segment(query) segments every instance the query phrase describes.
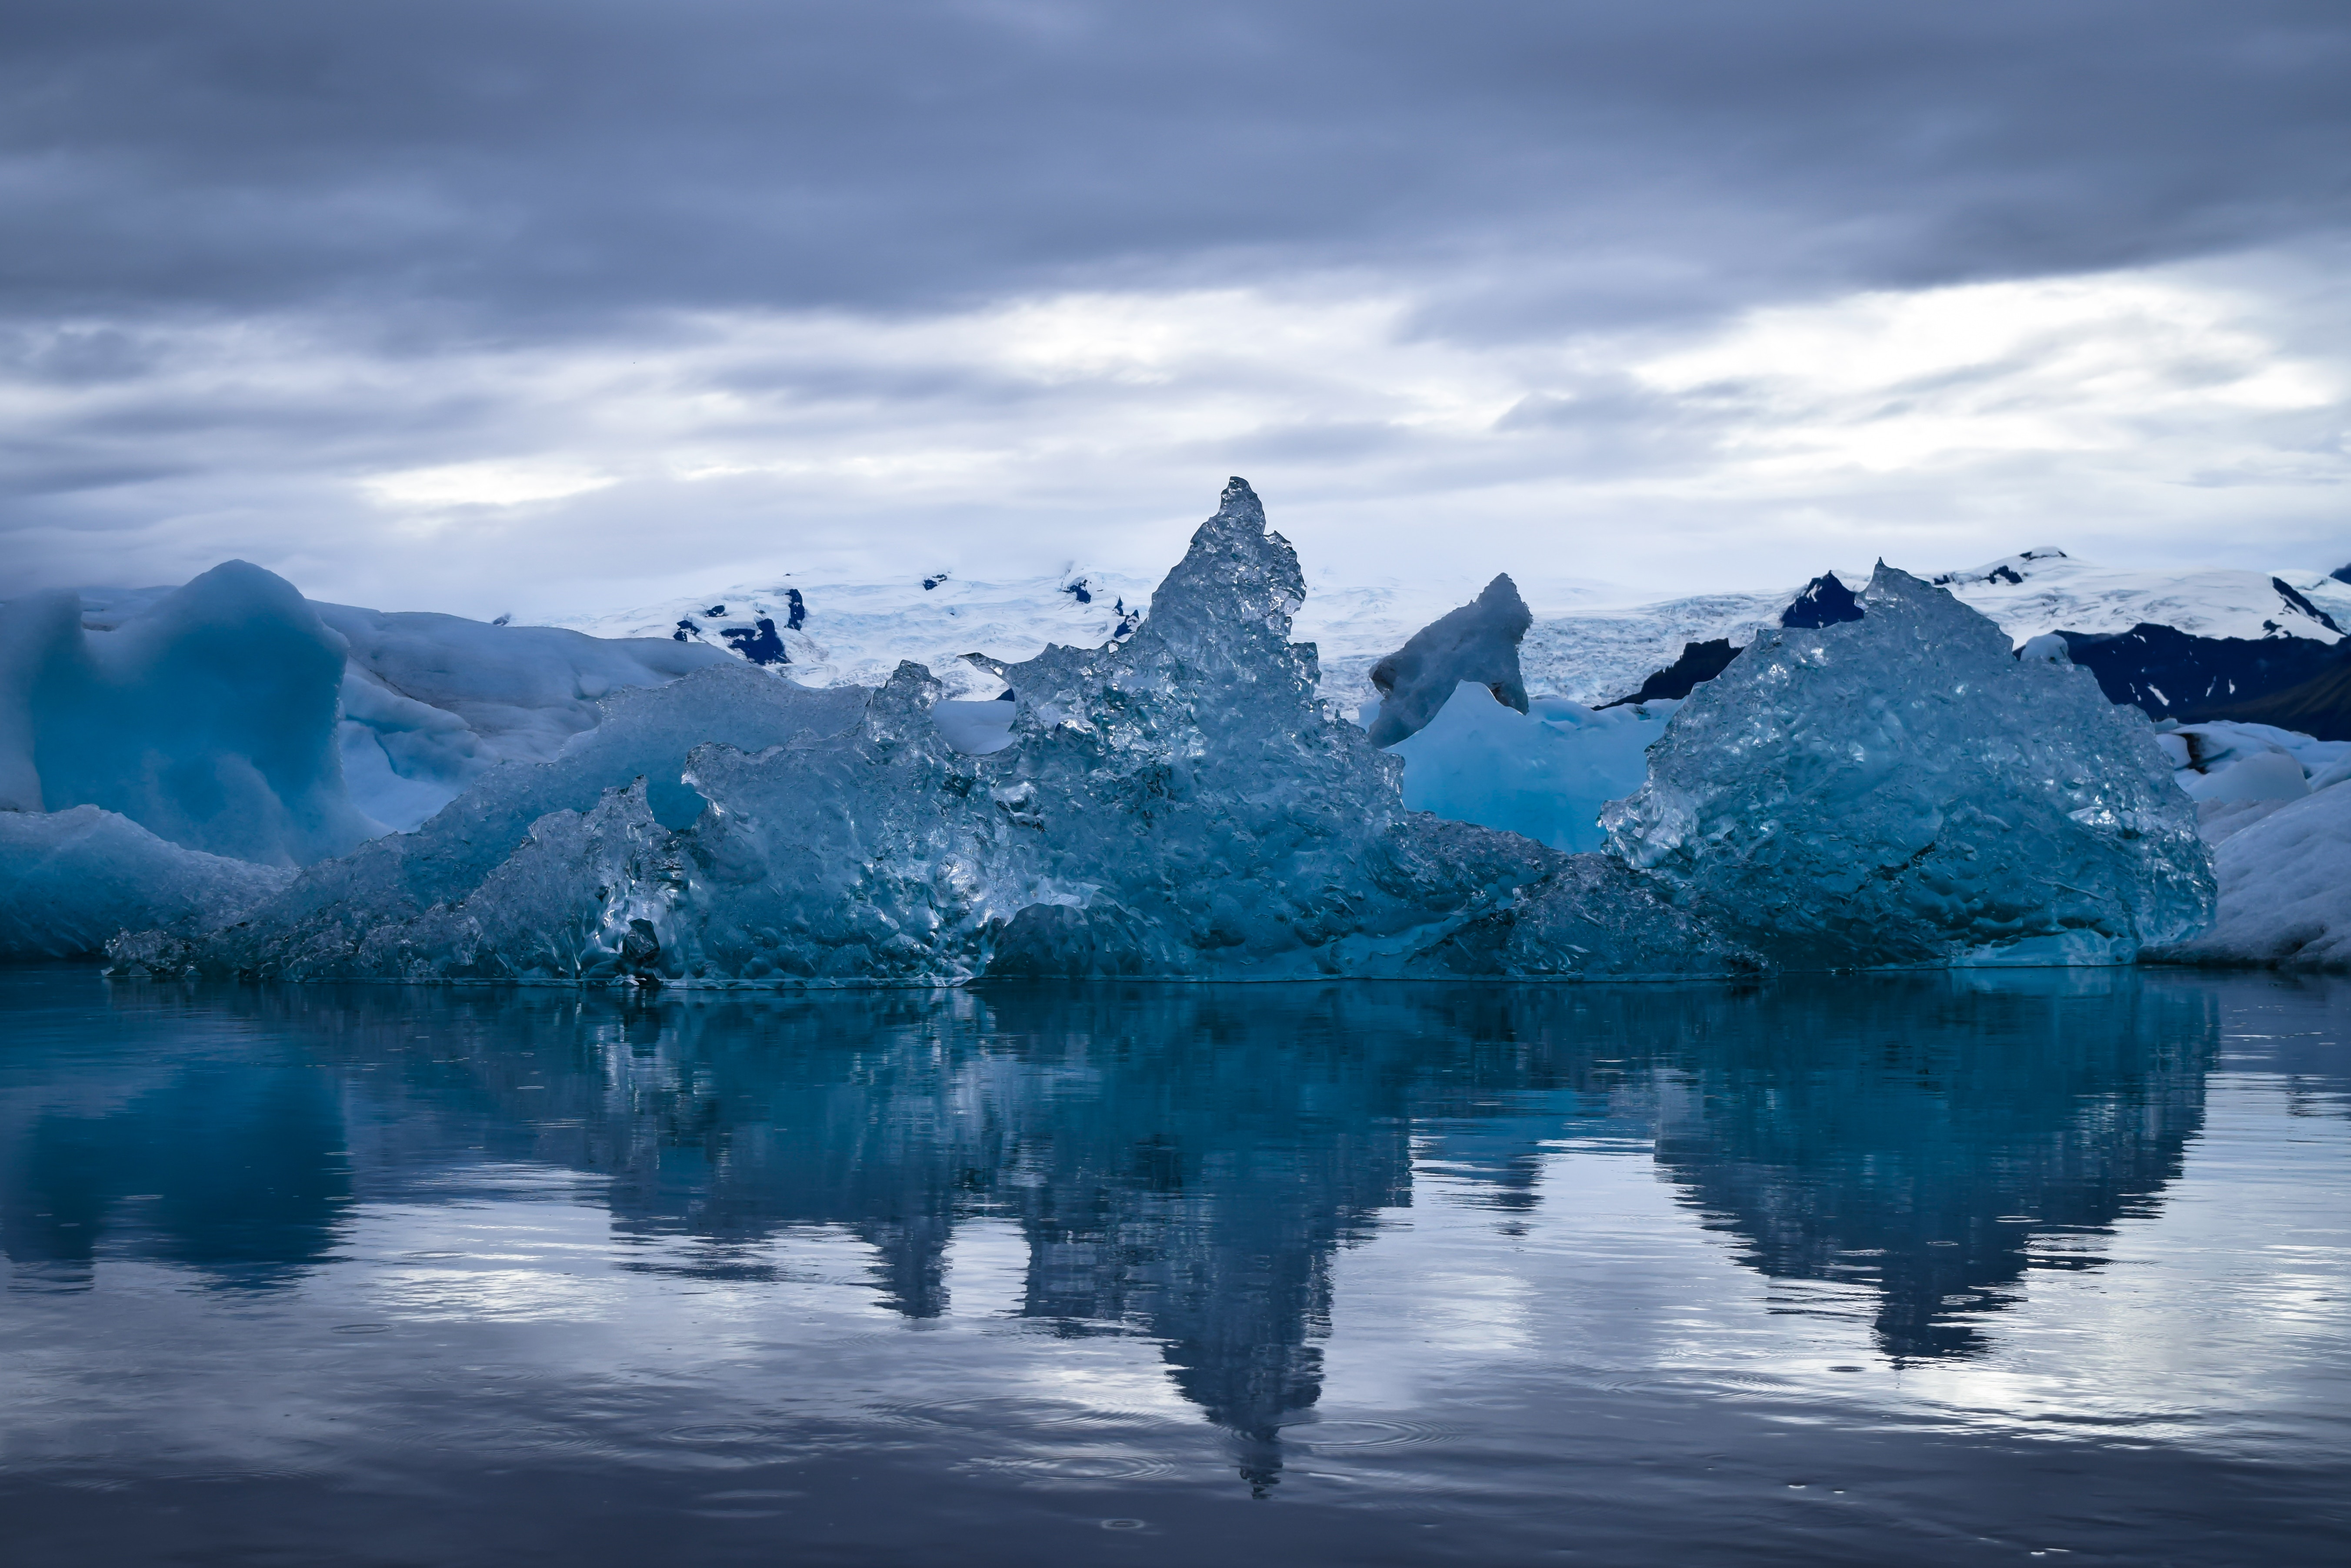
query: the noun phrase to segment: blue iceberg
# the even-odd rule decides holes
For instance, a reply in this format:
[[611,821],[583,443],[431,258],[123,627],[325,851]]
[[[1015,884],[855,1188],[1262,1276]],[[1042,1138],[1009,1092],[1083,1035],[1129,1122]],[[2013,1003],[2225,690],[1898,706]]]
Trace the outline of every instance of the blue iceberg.
[[2197,817],[2142,713],[2108,703],[2086,670],[2015,655],[1998,626],[1935,587],[1881,565],[1860,600],[1861,619],[1771,630],[1687,701],[1650,755],[1648,782],[1604,815],[1613,853],[1667,888],[1676,904],[1705,910],[1780,964],[1806,968],[2001,962],[2096,963],[2130,960],[2142,946],[2181,941],[2211,923],[2216,897],[2210,854],[2197,834]]
[[[2144,718],[2109,709],[2086,674],[2012,659],[1993,625],[1928,585],[1881,570],[1858,620],[1771,632],[1673,715],[1497,703],[1490,685],[1460,685],[1416,740],[1424,758],[1476,744],[1552,792],[1550,825],[1478,805],[1524,833],[1412,810],[1408,763],[1319,701],[1317,651],[1289,638],[1305,589],[1294,554],[1237,479],[1130,635],[1096,648],[1053,647],[1002,671],[1013,701],[941,711],[942,684],[909,662],[880,686],[813,689],[729,660],[665,686],[606,695],[600,722],[546,760],[493,766],[421,828],[303,868],[226,925],[189,920],[114,944],[123,972],[785,986],[946,983],[1045,977],[1234,979],[1478,975],[1574,979],[1746,976],[1786,967],[2110,960],[2197,930],[2211,911],[2210,859]],[[1607,852],[1573,853],[1601,799],[1631,790],[1604,814]]]

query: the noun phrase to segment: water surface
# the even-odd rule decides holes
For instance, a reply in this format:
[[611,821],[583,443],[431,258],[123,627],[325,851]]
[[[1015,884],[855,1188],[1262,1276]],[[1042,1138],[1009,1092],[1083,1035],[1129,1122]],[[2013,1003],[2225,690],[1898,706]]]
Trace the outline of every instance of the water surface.
[[1365,985],[885,992],[797,998],[110,985],[84,969],[0,972],[0,1519],[12,1564],[189,1563],[2340,1563],[2351,1518],[2351,984],[2131,973],[1883,977],[1745,988]]

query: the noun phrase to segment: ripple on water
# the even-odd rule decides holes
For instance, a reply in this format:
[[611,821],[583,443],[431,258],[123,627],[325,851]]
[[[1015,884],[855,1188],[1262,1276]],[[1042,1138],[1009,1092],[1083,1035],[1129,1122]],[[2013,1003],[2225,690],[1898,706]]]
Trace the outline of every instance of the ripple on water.
[[1284,1443],[1311,1450],[1329,1448],[1356,1448],[1452,1440],[1460,1435],[1456,1429],[1417,1423],[1380,1420],[1353,1419],[1306,1423],[1284,1427],[1281,1434]]
[[1172,1474],[1176,1467],[1168,1459],[1128,1453],[1083,1452],[985,1461],[986,1469],[1039,1479],[1095,1481],[1125,1481],[1144,1479]]
[[965,1398],[887,1404],[869,1408],[871,1416],[881,1424],[1004,1428],[1059,1427],[1127,1423],[1149,1419],[1152,1413],[1139,1407],[1088,1405],[1019,1396],[980,1396]]

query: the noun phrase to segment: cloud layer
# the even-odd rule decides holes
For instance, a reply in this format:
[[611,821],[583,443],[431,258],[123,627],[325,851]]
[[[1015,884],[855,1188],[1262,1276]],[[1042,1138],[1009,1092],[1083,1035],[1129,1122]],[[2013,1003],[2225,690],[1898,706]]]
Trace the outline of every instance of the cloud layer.
[[1310,555],[1377,573],[1506,567],[1654,584],[1793,578],[1865,549],[1942,565],[2034,544],[2259,564],[2351,556],[2342,506],[2351,362],[2341,329],[2351,23],[2336,5],[1715,4],[1094,5],[85,4],[14,6],[0,62],[0,198],[14,219],[0,261],[0,592],[43,581],[172,580],[232,553],[285,570],[315,594],[539,614],[772,569],[1162,564],[1229,471],[1249,474]]

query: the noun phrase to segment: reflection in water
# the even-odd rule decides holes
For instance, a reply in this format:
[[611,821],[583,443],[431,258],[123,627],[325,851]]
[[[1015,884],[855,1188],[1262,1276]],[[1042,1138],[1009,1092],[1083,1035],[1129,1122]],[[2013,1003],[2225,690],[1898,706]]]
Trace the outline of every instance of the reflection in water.
[[1541,1203],[1545,1166],[1562,1140],[1611,1139],[1653,1156],[1706,1227],[1732,1235],[1740,1260],[1771,1277],[1855,1282],[1875,1292],[1878,1343],[1895,1359],[1966,1356],[2030,1267],[2095,1267],[2079,1238],[2148,1207],[2199,1127],[2220,1025],[2209,991],[2123,976],[2018,975],[1980,981],[1942,976],[1758,988],[1432,987],[1136,988],[628,999],[548,992],[116,988],[100,1021],[168,1020],[167,1045],[108,1051],[65,1029],[53,1058],[13,1057],[0,1088],[0,1238],[22,1281],[72,1286],[110,1253],[181,1262],[220,1288],[265,1288],[329,1261],[355,1204],[445,1202],[468,1170],[519,1162],[590,1174],[622,1238],[691,1238],[693,1270],[754,1279],[775,1267],[765,1243],[798,1227],[843,1228],[871,1244],[882,1298],[914,1319],[947,1310],[949,1243],[959,1222],[983,1217],[1017,1223],[1029,1246],[1020,1312],[1073,1335],[1142,1333],[1157,1340],[1181,1394],[1239,1441],[1243,1473],[1261,1490],[1279,1474],[1278,1437],[1318,1399],[1335,1252],[1412,1199],[1416,1168],[1466,1185],[1509,1227]]

